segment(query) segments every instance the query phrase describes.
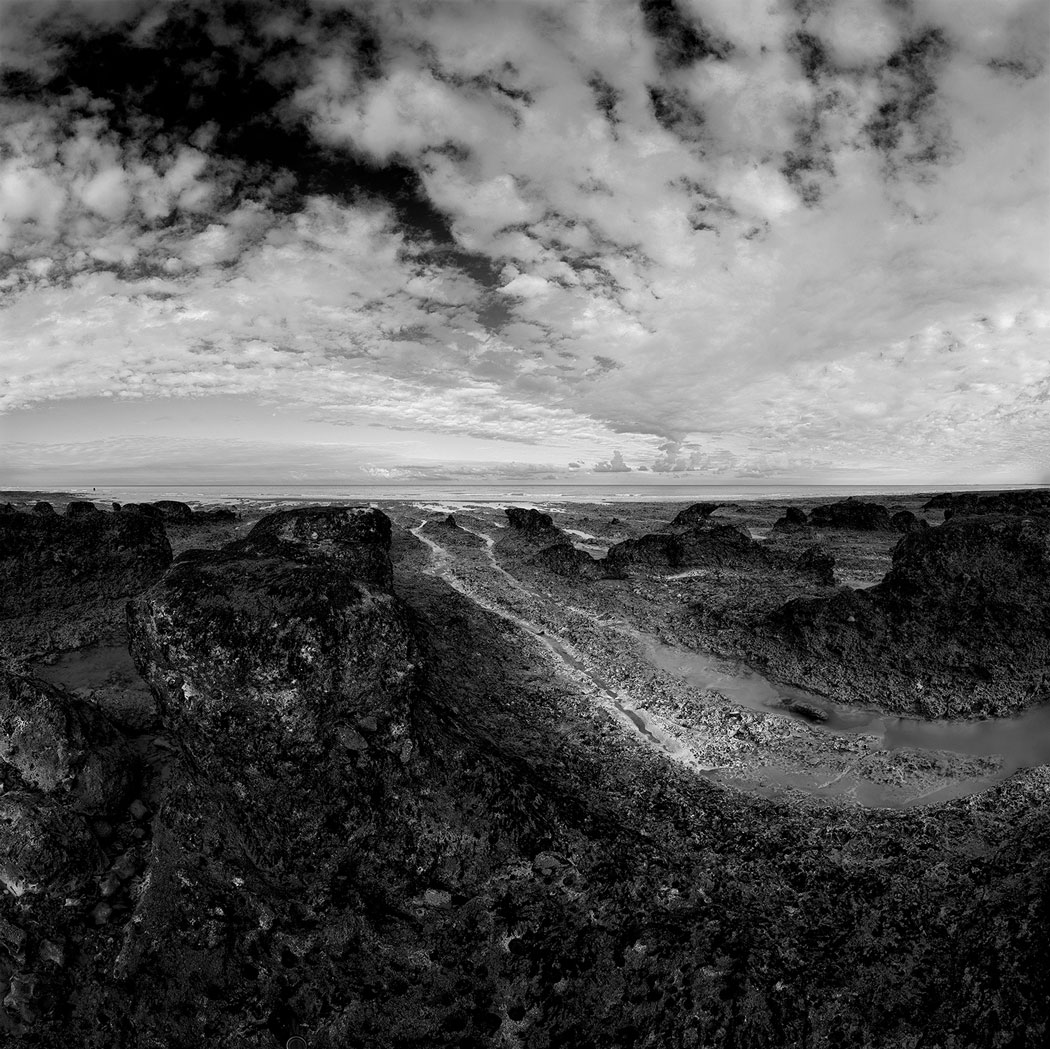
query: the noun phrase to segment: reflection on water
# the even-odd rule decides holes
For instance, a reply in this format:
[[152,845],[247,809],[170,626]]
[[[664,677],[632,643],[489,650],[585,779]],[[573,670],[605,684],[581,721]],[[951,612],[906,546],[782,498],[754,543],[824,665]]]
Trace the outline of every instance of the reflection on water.
[[975,757],[1001,756],[1006,771],[1050,762],[1050,705],[1038,706],[1014,717],[968,721],[929,721],[898,717],[849,707],[794,687],[774,684],[752,669],[703,653],[694,653],[653,642],[645,643],[645,657],[652,665],[682,679],[698,689],[711,689],[740,706],[763,713],[775,712],[812,723],[818,715],[821,729],[834,733],[874,735],[889,749],[942,750]]

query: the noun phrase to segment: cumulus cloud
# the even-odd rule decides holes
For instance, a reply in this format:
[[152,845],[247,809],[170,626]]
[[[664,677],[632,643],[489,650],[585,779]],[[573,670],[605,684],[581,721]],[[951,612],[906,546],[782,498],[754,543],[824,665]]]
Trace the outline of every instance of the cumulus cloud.
[[[597,449],[619,445],[647,473],[753,477],[755,472],[847,468],[863,473],[907,460],[918,471],[998,469],[1013,447],[1022,473],[1047,452],[1047,10],[1038,0],[583,0],[573,3],[6,3],[0,5],[9,91],[0,106],[0,244],[10,263],[1,276],[5,326],[0,411],[28,410],[66,397],[156,398],[240,394],[301,404],[319,417],[442,433],[509,438],[534,447],[537,462],[580,471]],[[624,454],[597,462],[595,473],[626,472]]]
[[623,458],[621,451],[616,449],[610,459],[605,461],[599,461],[594,468],[594,473],[624,473],[631,472],[631,467],[627,465]]

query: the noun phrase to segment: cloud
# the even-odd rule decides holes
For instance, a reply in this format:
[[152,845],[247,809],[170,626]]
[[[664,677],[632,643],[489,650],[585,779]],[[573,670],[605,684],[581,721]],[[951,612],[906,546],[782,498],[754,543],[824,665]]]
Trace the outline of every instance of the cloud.
[[619,449],[615,449],[610,460],[597,462],[594,468],[594,473],[624,473],[631,472],[631,467],[626,464]]
[[1022,472],[1046,454],[1048,161],[1044,123],[1047,70],[1046,6],[1029,0],[799,3],[776,0],[542,3],[265,3],[251,4],[2,4],[8,94],[0,106],[0,237],[7,256],[0,411],[26,410],[69,397],[170,398],[231,394],[287,400],[323,418],[440,433],[511,438],[545,464],[594,461],[596,448],[623,447],[595,470],[612,473],[628,460],[659,474],[751,475],[755,470],[877,470],[906,461],[914,471],[996,470],[1014,447]]

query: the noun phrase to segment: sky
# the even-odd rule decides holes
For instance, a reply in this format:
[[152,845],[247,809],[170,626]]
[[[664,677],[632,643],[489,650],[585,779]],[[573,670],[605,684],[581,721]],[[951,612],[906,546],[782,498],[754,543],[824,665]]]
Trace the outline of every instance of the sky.
[[1042,0],[248,0],[0,0],[0,486],[31,487],[60,483],[542,481],[606,482],[1050,483],[1050,6]]

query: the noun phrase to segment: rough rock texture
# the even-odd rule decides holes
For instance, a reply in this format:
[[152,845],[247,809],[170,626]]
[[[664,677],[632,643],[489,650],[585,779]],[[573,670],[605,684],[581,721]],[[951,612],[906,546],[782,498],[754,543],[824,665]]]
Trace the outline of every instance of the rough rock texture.
[[118,805],[126,799],[131,780],[131,756],[117,730],[100,711],[42,682],[0,670],[0,770],[5,766],[17,772],[23,784],[35,790],[67,798],[74,807],[87,811],[103,811]]
[[412,664],[410,632],[404,612],[390,592],[389,520],[376,510],[308,510],[280,512],[260,521],[246,538],[216,552],[179,560],[155,588],[128,607],[131,653],[159,699],[164,717],[200,757],[217,750],[222,761],[238,757],[273,775],[272,761],[296,754],[327,753],[360,718],[375,718],[385,733],[404,735]]
[[92,502],[80,500],[73,500],[68,503],[66,509],[66,517],[75,518],[87,516],[92,516],[101,512],[97,506]]
[[37,501],[31,511],[36,514],[49,516],[57,514],[54,507],[50,502],[44,501]]
[[300,563],[327,564],[337,565],[341,571],[365,583],[388,589],[392,581],[392,570],[388,554],[391,531],[390,521],[382,511],[357,507],[341,508],[320,507],[281,511],[262,518],[245,537],[224,548],[228,553],[253,557],[272,556]]
[[583,579],[596,579],[605,577],[606,572],[603,561],[596,559],[585,551],[577,549],[571,542],[565,540],[540,549],[532,558],[533,563],[546,570],[565,577]]
[[838,696],[907,713],[958,717],[1008,713],[1048,698],[1050,691],[1050,520],[988,515],[954,519],[942,526],[905,535],[895,548],[892,567],[881,583],[865,592],[844,588],[829,598],[792,600],[771,616],[767,625],[783,648],[765,654],[781,677],[818,683]]
[[421,534],[431,538],[440,545],[450,545],[458,547],[479,548],[485,545],[483,539],[472,531],[464,528],[458,524],[454,515],[450,514],[443,518],[433,519],[426,522],[421,529]]
[[776,520],[773,525],[773,529],[780,531],[793,530],[806,527],[809,523],[808,517],[805,511],[799,508],[793,507],[788,507],[783,516]]
[[698,502],[680,511],[671,522],[670,529],[674,530],[681,529],[692,529],[705,523],[710,516],[724,504],[716,502]]
[[508,507],[505,511],[510,527],[515,530],[531,538],[543,539],[553,533],[559,535],[563,534],[554,526],[552,516],[532,508],[526,509],[515,507]]
[[835,567],[835,558],[827,548],[819,543],[805,549],[794,563],[795,570],[799,573],[827,585],[833,585],[835,581],[834,571]]
[[81,515],[6,514],[0,521],[0,617],[30,614],[48,608],[70,606],[81,602],[122,597],[136,593],[155,579],[171,560],[171,550],[162,524],[137,515],[107,514],[96,511]]
[[829,504],[822,504],[814,507],[809,516],[809,523],[815,527],[875,531],[879,530],[892,531],[893,527],[887,508],[879,504],[851,497],[844,500]]
[[626,571],[634,566],[661,569],[678,569],[692,567],[751,567],[768,564],[769,559],[765,552],[743,528],[727,524],[702,527],[681,533],[654,533],[622,542],[611,547],[605,561],[606,569],[611,573]]
[[161,512],[165,520],[176,522],[186,522],[192,519],[194,512],[190,506],[183,502],[172,500],[156,500],[152,505]]
[[929,527],[928,523],[924,520],[919,518],[911,511],[903,510],[892,515],[891,520],[891,527],[895,530],[904,533],[909,533],[923,530]]
[[186,503],[172,500],[160,500],[148,505],[160,513],[164,520],[171,524],[179,526],[189,526],[232,521],[236,519],[236,512],[226,507],[218,507],[206,510],[194,509]]
[[942,493],[933,497],[924,504],[923,510],[941,509],[954,514],[1014,514],[1043,515],[1050,514],[1050,488],[1015,490],[984,494],[968,492],[964,493]]

